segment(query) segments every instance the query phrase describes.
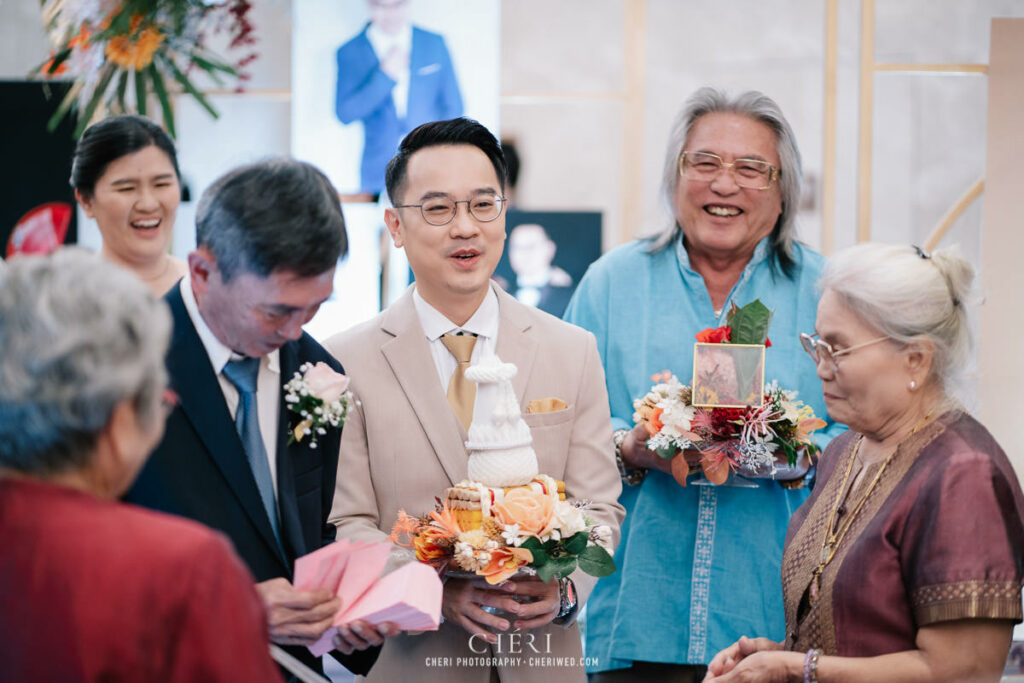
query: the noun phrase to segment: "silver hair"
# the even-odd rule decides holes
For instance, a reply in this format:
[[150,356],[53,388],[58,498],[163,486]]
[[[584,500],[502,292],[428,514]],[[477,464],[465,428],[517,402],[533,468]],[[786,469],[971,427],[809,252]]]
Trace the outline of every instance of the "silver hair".
[[863,243],[839,251],[828,260],[820,281],[821,291],[833,291],[841,302],[866,324],[899,343],[905,344],[924,337],[934,344],[934,355],[929,379],[936,382],[953,404],[952,397],[964,395],[965,371],[971,357],[973,346],[968,307],[976,298],[973,291],[974,269],[955,246],[928,253],[911,246]]
[[93,453],[98,435],[107,424],[117,403],[133,400],[140,422],[147,425],[162,417],[160,402],[167,380],[164,359],[171,328],[170,311],[134,275],[82,249],[64,248],[49,256],[18,256],[0,271],[0,407],[0,467],[42,476],[85,466]]
[[801,158],[792,129],[776,102],[758,91],[747,91],[732,97],[724,91],[709,87],[703,87],[690,96],[671,129],[662,178],[662,198],[669,212],[670,220],[663,230],[655,235],[650,249],[652,253],[664,248],[677,238],[680,229],[675,218],[675,194],[678,181],[678,163],[685,144],[695,124],[702,116],[713,113],[731,113],[746,116],[767,125],[775,134],[781,168],[778,181],[781,198],[782,211],[771,233],[773,249],[785,271],[792,262],[792,246],[795,239],[795,220],[800,198],[802,175]]

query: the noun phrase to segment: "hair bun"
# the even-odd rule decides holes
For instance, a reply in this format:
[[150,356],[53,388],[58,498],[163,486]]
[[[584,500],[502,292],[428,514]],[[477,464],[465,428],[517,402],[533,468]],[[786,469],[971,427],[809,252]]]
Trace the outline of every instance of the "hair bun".
[[931,254],[931,259],[933,263],[945,279],[953,301],[953,305],[958,307],[967,303],[973,303],[971,296],[975,277],[975,270],[973,266],[963,255],[960,249],[956,245],[935,250]]

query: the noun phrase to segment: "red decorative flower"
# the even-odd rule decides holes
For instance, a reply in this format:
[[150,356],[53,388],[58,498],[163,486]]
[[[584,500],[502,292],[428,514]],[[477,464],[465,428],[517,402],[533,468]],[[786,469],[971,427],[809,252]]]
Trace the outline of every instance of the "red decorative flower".
[[742,428],[742,421],[746,411],[746,408],[715,408],[711,410],[711,430],[716,437],[734,438],[739,435]]
[[696,336],[696,341],[704,343],[725,343],[729,342],[731,334],[731,329],[728,325],[717,328],[708,328],[700,332]]

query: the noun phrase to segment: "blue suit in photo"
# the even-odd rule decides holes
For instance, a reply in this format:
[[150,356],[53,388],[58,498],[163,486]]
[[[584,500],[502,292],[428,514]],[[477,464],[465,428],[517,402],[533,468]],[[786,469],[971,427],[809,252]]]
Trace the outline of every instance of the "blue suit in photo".
[[395,153],[401,139],[411,130],[422,123],[453,118],[463,114],[463,103],[449,53],[442,35],[413,27],[410,57],[410,77],[406,117],[398,118],[391,93],[396,84],[383,70],[367,36],[368,24],[359,34],[339,48],[337,52],[338,73],[336,99],[336,113],[342,123],[348,124],[358,120],[363,121],[365,136],[361,167],[360,191],[377,194],[384,188],[384,171],[387,163]]

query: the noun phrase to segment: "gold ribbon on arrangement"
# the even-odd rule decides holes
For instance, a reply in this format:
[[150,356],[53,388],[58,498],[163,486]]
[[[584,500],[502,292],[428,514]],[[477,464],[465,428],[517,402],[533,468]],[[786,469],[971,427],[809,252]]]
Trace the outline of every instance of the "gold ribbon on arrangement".
[[471,335],[450,335],[446,334],[441,336],[441,341],[457,360],[457,366],[451,377],[447,391],[447,397],[456,415],[467,431],[472,421],[476,392],[476,384],[465,377],[465,371],[469,367],[473,349],[477,338]]

